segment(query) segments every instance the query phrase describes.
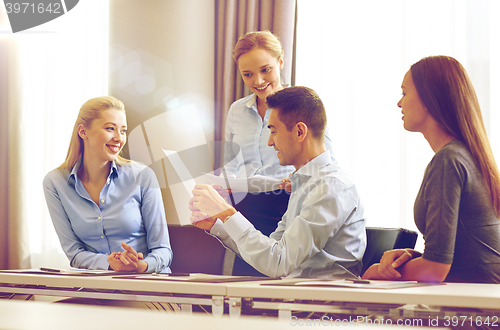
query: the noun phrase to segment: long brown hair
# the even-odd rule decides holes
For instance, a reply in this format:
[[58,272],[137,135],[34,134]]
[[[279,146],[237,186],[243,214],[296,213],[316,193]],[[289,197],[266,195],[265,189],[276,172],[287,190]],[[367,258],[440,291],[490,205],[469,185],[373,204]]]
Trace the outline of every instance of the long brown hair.
[[[74,126],[66,158],[63,164],[58,167],[58,169],[70,172],[76,163],[80,160],[83,155],[84,147],[83,141],[78,134],[78,128],[81,123],[85,128],[90,128],[94,120],[101,118],[102,111],[113,109],[119,110],[125,112],[124,104],[119,100],[111,96],[103,96],[99,97],[93,98],[84,103],[81,108]],[[121,151],[115,161],[119,166],[129,162],[129,160],[121,156]]]
[[471,81],[465,69],[456,59],[446,56],[432,56],[424,58],[411,66],[411,73],[416,89],[422,103],[431,115],[448,134],[457,137],[465,143],[474,159],[488,187],[491,200],[496,213],[500,218],[500,176],[486,132],[478,100]]

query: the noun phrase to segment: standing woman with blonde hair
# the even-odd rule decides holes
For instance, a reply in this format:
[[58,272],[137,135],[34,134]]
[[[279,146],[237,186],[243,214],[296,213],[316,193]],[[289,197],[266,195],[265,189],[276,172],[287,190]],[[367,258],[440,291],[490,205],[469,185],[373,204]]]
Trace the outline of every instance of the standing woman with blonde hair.
[[[268,120],[270,112],[266,103],[266,97],[284,88],[281,81],[280,71],[284,65],[284,53],[282,45],[277,36],[268,31],[248,32],[239,38],[233,52],[233,58],[245,84],[252,94],[236,101],[231,106],[227,115],[225,130],[224,173],[230,177],[236,177],[240,178],[261,175],[283,180],[282,188],[271,192],[253,193],[234,193],[233,200],[238,201],[238,210],[260,231],[267,236],[275,230],[288,204],[290,187],[287,178],[294,170],[292,166],[280,166],[276,151],[267,145],[270,134],[268,126]],[[241,260],[236,260],[232,275],[259,275],[256,271]],[[333,155],[330,137],[327,130],[325,136],[325,144],[327,149]],[[240,152],[242,157],[237,157]]]
[[414,206],[415,222],[425,241],[425,248],[423,254],[411,249],[387,251],[379,263],[371,266],[362,277],[368,279],[412,280],[431,282],[461,282],[500,283],[500,175],[487,136],[483,122],[478,100],[471,82],[465,70],[456,59],[445,56],[425,57],[413,65],[405,76],[402,84],[403,96],[397,105],[402,109],[404,128],[412,132],[421,132],[435,153],[425,172],[423,181]]
[[161,191],[154,172],[148,167],[119,156],[126,141],[127,128],[124,104],[114,97],[104,96],[91,99],[82,105],[74,127],[66,159],[61,166],[47,174],[43,183],[46,200],[51,217],[63,249],[73,268],[124,271],[143,273],[169,273],[172,256]]

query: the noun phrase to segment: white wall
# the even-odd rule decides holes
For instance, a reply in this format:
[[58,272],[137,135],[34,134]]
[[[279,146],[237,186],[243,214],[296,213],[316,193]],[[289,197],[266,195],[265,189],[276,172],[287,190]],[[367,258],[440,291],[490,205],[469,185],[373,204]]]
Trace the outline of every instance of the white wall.
[[[185,149],[187,144],[193,147],[199,144],[200,134],[187,133],[184,128],[201,127],[206,141],[213,141],[214,124],[214,0],[110,0],[110,84],[109,93],[125,102],[129,129],[129,139],[130,157],[152,166],[157,174],[163,193],[168,223],[178,223],[178,210],[174,206],[171,192],[168,186],[180,181],[166,158],[160,160],[156,151],[152,149],[152,137],[157,134],[171,146],[162,148],[178,151],[182,159],[190,154]],[[167,118],[166,114],[173,114],[176,109],[183,106],[190,106],[196,112],[187,119],[189,124]],[[208,171],[212,170],[211,156],[196,152],[199,161],[188,161]],[[163,132],[153,132],[150,126],[159,122]],[[182,151],[174,148],[182,145]],[[201,126],[194,126],[197,122]],[[165,172],[168,182],[164,177]]]

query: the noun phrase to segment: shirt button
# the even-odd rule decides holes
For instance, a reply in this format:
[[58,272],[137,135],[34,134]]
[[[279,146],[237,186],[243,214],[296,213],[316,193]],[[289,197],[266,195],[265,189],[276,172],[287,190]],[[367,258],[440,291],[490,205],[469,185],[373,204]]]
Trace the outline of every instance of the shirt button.
[[101,234],[101,238],[104,238],[103,234],[102,236]]
[[105,184],[109,185],[111,183],[109,181]]
[[109,253],[106,253],[106,255],[109,255]]
[[101,203],[104,203],[106,201],[103,199],[101,199]]
[[101,217],[100,216],[96,219],[101,220]]
[[217,230],[216,235],[220,235],[220,231],[218,231]]

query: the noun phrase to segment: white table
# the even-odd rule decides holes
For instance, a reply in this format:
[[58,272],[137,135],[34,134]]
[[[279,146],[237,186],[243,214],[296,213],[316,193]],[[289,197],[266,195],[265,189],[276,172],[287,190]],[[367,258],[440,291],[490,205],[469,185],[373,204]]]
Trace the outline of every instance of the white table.
[[0,329],[19,330],[65,330],[69,329],[78,330],[101,329],[105,330],[118,329],[179,329],[193,330],[206,329],[232,329],[252,330],[261,329],[289,329],[288,324],[279,323],[276,319],[263,319],[247,318],[233,319],[226,317],[217,318],[201,314],[185,315],[177,313],[163,313],[137,309],[100,306],[92,306],[68,304],[53,304],[44,302],[26,301],[0,300]]
[[[40,274],[6,273],[0,272],[0,292],[66,297],[75,297],[138,301],[146,301],[180,303],[183,312],[190,314],[192,305],[208,305],[212,307],[212,313],[216,316],[222,316],[224,309],[224,304],[228,302],[230,315],[237,317],[248,309],[279,311],[280,320],[291,320],[293,311],[305,311],[340,314],[361,315],[373,314],[393,318],[430,318],[435,316],[453,318],[465,316],[472,317],[500,316],[500,286],[491,284],[463,284],[449,283],[442,285],[437,285],[396,289],[359,289],[324,287],[272,286],[268,285],[271,281],[232,282],[226,283],[206,283],[133,279],[119,279],[108,276],[92,276],[88,277]],[[439,307],[431,310],[414,310],[400,307],[409,304],[431,305]],[[277,284],[298,281],[293,279],[275,280]],[[464,308],[474,308],[474,310],[464,310]]]
[[213,314],[218,317],[223,313],[226,288],[224,283],[205,283],[170,281],[129,279],[118,279],[111,276],[75,276],[40,274],[32,274],[0,272],[0,292],[65,297],[73,297],[120,300],[176,303],[180,304],[183,312],[191,313],[192,305],[211,305]]
[[[237,319],[226,317],[216,318],[206,315],[186,315],[175,313],[160,313],[137,309],[97,306],[89,306],[66,304],[55,304],[27,301],[0,300],[0,329],[19,330],[65,330],[69,329],[78,330],[146,329],[220,330],[256,330],[271,329],[275,330],[288,329],[298,329],[292,322],[280,322],[275,318],[260,318],[243,316]],[[388,327],[378,326],[377,329],[384,330],[393,329]],[[356,329],[373,329],[373,327],[361,327]]]
[[[424,317],[427,321],[432,317],[437,316],[449,319],[469,317],[479,317],[483,319],[488,316],[495,316],[497,320],[496,324],[500,330],[500,285],[494,284],[471,284],[455,283],[394,289],[371,289],[324,287],[275,286],[261,285],[265,282],[227,283],[227,296],[235,303],[239,303],[245,306],[251,305],[254,309],[270,309],[279,310],[281,318],[289,318],[292,311],[305,311],[331,313],[360,315],[373,313],[394,318],[407,318]],[[433,305],[432,309],[416,309],[401,308],[401,305]],[[280,283],[292,283],[298,280],[284,279]]]

